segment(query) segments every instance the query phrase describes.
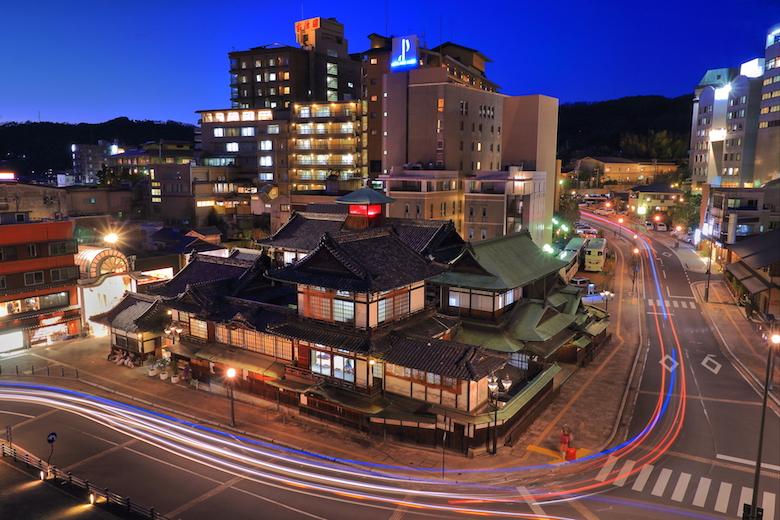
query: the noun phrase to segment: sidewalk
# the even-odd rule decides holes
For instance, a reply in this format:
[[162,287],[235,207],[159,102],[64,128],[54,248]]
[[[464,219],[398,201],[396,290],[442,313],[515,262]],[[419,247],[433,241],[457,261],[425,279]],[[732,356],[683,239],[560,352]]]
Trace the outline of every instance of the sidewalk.
[[[257,404],[247,404],[240,393],[236,394],[235,410],[236,428],[230,428],[230,402],[225,396],[199,390],[184,382],[176,384],[148,375],[147,367],[127,368],[106,360],[109,349],[109,338],[71,340],[57,345],[36,348],[0,358],[1,380],[34,380],[42,384],[64,387],[150,409],[197,423],[328,457],[399,466],[410,469],[440,470],[443,462],[447,469],[499,469],[561,462],[558,453],[558,437],[561,426],[566,422],[573,428],[579,457],[622,442],[621,418],[626,412],[627,390],[633,377],[638,341],[637,317],[643,316],[643,301],[628,294],[631,285],[617,281],[613,289],[617,296],[609,308],[613,315],[612,340],[589,365],[578,370],[566,365],[556,380],[561,392],[536,421],[510,446],[500,446],[497,456],[482,455],[470,460],[460,454],[436,449],[396,443],[299,415],[296,410],[269,401],[252,398]],[[763,381],[766,359],[766,346],[757,334],[755,324],[748,321],[720,280],[712,280],[708,304],[703,302],[704,283],[695,283],[694,288],[702,309],[721,341],[724,354]],[[780,381],[775,381],[774,400],[780,399]],[[686,248],[680,254],[700,256]],[[694,263],[692,257],[690,269],[700,269]],[[45,376],[47,365],[51,376]],[[78,378],[73,377],[77,368]]]

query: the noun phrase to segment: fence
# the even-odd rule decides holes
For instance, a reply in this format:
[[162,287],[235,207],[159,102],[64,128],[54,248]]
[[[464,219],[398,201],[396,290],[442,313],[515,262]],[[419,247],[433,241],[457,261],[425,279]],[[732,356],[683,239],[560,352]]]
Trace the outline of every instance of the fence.
[[[30,371],[29,375],[43,375],[49,376],[72,377],[79,378],[78,369],[76,368],[67,368],[63,365],[47,365],[44,367],[39,367],[37,374],[36,369],[34,365],[30,365]],[[7,366],[5,368],[0,364],[0,375],[28,375],[25,371],[25,367],[22,367],[22,371],[21,374],[19,365],[14,365],[12,369],[9,370]]]
[[69,471],[65,473],[51,465],[26,453],[19,453],[16,448],[2,444],[0,447],[3,457],[12,457],[15,463],[23,463],[40,471],[39,478],[44,481],[51,481],[63,485],[67,484],[72,492],[76,487],[85,490],[89,504],[107,504],[115,506],[128,513],[134,513],[152,520],[170,520],[166,516],[159,514],[152,508],[147,508],[131,501],[129,497],[125,497],[111,492],[106,488],[102,488],[86,480],[75,476]]

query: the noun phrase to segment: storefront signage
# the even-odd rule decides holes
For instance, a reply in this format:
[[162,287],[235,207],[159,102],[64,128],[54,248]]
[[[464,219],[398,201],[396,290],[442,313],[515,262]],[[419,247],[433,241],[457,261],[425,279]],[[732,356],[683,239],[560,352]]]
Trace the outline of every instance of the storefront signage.
[[415,35],[394,38],[392,44],[392,59],[390,65],[392,71],[402,71],[417,68],[419,64],[419,40]]

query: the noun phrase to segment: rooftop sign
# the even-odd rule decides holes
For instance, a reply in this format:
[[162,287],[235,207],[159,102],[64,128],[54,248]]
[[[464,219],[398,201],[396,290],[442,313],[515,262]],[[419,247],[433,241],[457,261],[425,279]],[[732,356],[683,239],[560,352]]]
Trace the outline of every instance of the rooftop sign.
[[419,64],[419,39],[414,35],[409,36],[393,38],[392,45],[392,52],[390,66],[391,70],[395,72],[417,68]]

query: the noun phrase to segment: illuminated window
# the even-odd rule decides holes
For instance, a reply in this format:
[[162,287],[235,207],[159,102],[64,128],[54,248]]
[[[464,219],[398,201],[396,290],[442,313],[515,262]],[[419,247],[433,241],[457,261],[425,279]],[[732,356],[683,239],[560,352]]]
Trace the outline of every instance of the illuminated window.
[[338,75],[338,64],[328,62],[326,66],[326,74],[336,76]]
[[202,320],[191,318],[190,321],[190,334],[193,336],[206,339],[208,338],[207,326],[207,322]]
[[199,200],[201,201],[197,201],[196,206],[199,207],[209,207],[214,206],[215,202],[214,200]]
[[272,156],[260,156],[259,159],[259,166],[262,167],[268,167],[273,166],[273,160]]
[[220,127],[215,127],[213,130],[213,136],[216,138],[224,137],[224,128]]
[[244,137],[251,136],[255,136],[255,128],[253,127],[242,127],[241,130],[241,136],[246,136]]
[[226,151],[229,152],[238,152],[239,150],[239,146],[237,142],[228,142],[230,143],[226,143]]
[[269,151],[273,149],[273,141],[271,140],[261,140],[260,143],[260,149],[264,151]]
[[268,125],[267,129],[267,133],[270,134],[279,134],[280,132],[280,126],[278,125]]

